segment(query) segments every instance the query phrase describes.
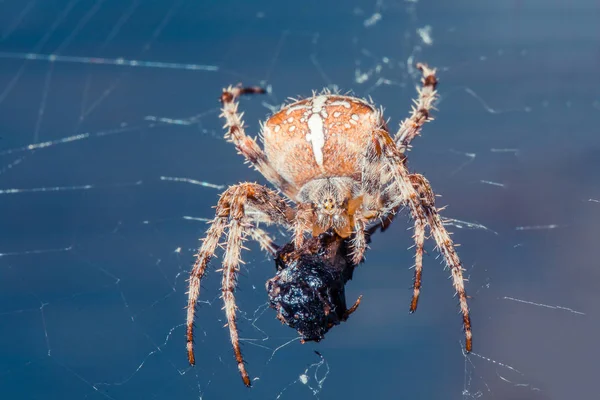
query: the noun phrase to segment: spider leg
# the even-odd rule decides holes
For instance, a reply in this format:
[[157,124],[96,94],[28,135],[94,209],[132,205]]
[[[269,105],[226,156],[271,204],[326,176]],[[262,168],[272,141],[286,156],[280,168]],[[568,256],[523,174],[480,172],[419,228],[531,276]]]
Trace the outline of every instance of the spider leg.
[[367,238],[373,231],[373,229],[367,229],[367,224],[377,217],[381,215],[379,211],[382,207],[382,189],[386,181],[387,177],[384,173],[384,166],[375,146],[368,146],[364,155],[361,168],[361,195],[358,199],[352,200],[348,206],[349,212],[353,216],[354,222],[354,236],[351,243],[352,249],[352,261],[356,266],[363,260],[364,254],[367,249]]
[[351,257],[352,255],[352,264],[357,265],[364,259],[364,254],[367,249],[367,235],[365,231],[366,225],[368,220],[359,212],[354,213],[354,236],[351,242],[352,250]]
[[412,108],[411,115],[402,122],[399,129],[394,138],[396,144],[401,153],[405,153],[410,146],[411,141],[419,134],[425,122],[433,120],[430,116],[430,112],[437,97],[436,87],[438,82],[435,74],[437,70],[429,68],[426,64],[419,63],[415,66],[422,72],[422,87],[417,89],[418,95],[418,99],[414,101],[415,105]]
[[279,246],[275,244],[269,235],[263,230],[257,227],[252,227],[249,233],[252,238],[259,244],[262,250],[268,252],[271,256],[276,257]]
[[410,313],[414,313],[417,308],[421,285],[423,262],[423,258],[425,234],[425,229],[426,221],[418,215],[414,220],[414,233],[413,237],[415,241],[415,267],[413,285],[413,295],[410,307]]
[[246,160],[250,163],[270,182],[285,193],[292,199],[296,192],[292,185],[279,174],[270,164],[265,153],[257,143],[255,139],[246,135],[243,120],[243,113],[238,113],[238,108],[239,104],[238,99],[241,94],[248,94],[265,93],[264,89],[257,87],[250,87],[230,86],[224,90],[220,98],[222,105],[222,113],[219,115],[225,119],[225,123],[224,127],[228,129],[225,138],[236,146],[238,152],[244,156]]
[[313,211],[312,205],[307,203],[301,203],[297,205],[296,212],[296,216],[294,220],[294,226],[293,228],[294,232],[293,236],[294,246],[296,249],[300,249],[304,242],[304,233],[315,225],[312,223]]
[[[395,144],[386,131],[380,130],[375,132],[371,146],[375,146],[375,152],[379,149],[385,164],[393,179],[393,185],[397,190],[398,196],[386,206],[382,213],[385,214],[391,212],[399,205],[403,204],[408,207],[414,220],[426,221],[430,228],[431,235],[436,242],[437,248],[445,260],[446,266],[450,269],[454,287],[458,296],[463,319],[466,341],[466,351],[470,352],[472,348],[472,336],[469,312],[464,284],[463,269],[454,244],[444,226],[434,203],[435,196],[429,184],[425,178],[419,175],[410,175],[404,162],[404,155]],[[415,190],[415,183],[420,188]]]
[[[344,322],[347,321],[351,314],[353,314],[358,308],[360,304],[362,299],[362,295],[360,295],[355,302],[350,308],[345,311],[340,320]],[[331,328],[336,325],[334,323],[330,323],[327,327]],[[284,319],[282,322],[286,323],[285,322]]]
[[234,353],[243,382],[247,387],[251,386],[250,378],[246,370],[240,347],[236,318],[236,307],[234,292],[237,285],[237,275],[241,258],[240,256],[243,245],[245,229],[241,222],[243,215],[243,210],[238,209],[232,217],[223,264],[222,291],[222,296],[230,334],[230,339],[233,346]]
[[220,238],[228,227],[228,238],[223,263],[223,271],[222,290],[231,338],[239,370],[246,385],[250,387],[250,381],[244,366],[240,348],[235,317],[235,300],[234,293],[236,282],[236,275],[239,269],[240,255],[245,235],[248,234],[260,243],[261,247],[272,253],[276,251],[276,246],[264,231],[255,225],[260,222],[269,223],[275,223],[289,228],[294,217],[294,210],[275,192],[258,184],[248,183],[241,183],[227,189],[221,196],[216,209],[216,215],[196,256],[196,260],[190,275],[189,284],[187,312],[187,343],[188,359],[191,365],[195,364],[193,340],[193,331],[196,305],[199,294],[200,284],[210,260],[214,254]]
[[443,254],[446,264],[450,269],[454,287],[458,295],[460,307],[463,317],[463,323],[466,339],[466,352],[472,351],[472,338],[471,325],[466,293],[464,283],[463,268],[450,235],[444,226],[442,219],[435,205],[435,195],[429,183],[425,177],[419,174],[415,174],[410,176],[421,196],[422,202],[430,229],[431,234],[436,242],[438,250]]
[[[413,282],[413,296],[410,308],[410,313],[416,312],[420,291],[422,274],[426,219],[417,216],[414,220],[415,260],[415,270]],[[377,188],[377,193],[372,194],[379,197],[377,205],[381,209],[381,204],[389,202],[390,192],[381,192],[382,182],[388,183],[385,179],[381,177],[383,169],[381,163],[374,160],[372,156],[365,158],[366,167],[363,167],[363,188]],[[365,231],[361,231],[365,226],[368,220],[355,217],[356,229],[355,237],[352,243],[355,250],[353,255],[356,256],[359,250],[365,251],[367,245],[360,247],[361,242],[366,244],[366,235],[370,235],[378,229],[385,230],[392,221],[399,208],[398,206],[392,210],[386,208],[385,213],[377,213],[381,220],[375,225],[371,226]],[[397,197],[400,193],[395,193],[392,189],[391,194]],[[360,260],[353,259],[357,264]],[[370,170],[370,174],[364,173]]]
[[196,260],[190,274],[188,294],[187,317],[187,330],[186,334],[187,338],[187,344],[188,360],[191,366],[195,364],[195,360],[193,344],[193,333],[196,303],[199,295],[200,283],[204,275],[206,268],[216,249],[219,239],[223,235],[227,222],[227,216],[217,216],[211,223],[211,225],[206,234],[206,236],[200,249],[196,255]]
[[360,304],[362,299],[362,295],[360,295],[352,306],[347,310],[345,312],[342,318],[343,321],[346,321],[349,317],[352,314],[356,311]]

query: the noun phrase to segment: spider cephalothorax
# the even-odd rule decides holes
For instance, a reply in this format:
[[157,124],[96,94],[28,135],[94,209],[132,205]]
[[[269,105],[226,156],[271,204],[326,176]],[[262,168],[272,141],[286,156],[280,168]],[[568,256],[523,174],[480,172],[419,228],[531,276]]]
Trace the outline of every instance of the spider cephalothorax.
[[[335,269],[348,263],[353,268],[363,260],[369,232],[390,222],[399,208],[406,207],[414,221],[415,257],[415,280],[410,312],[416,311],[421,284],[423,245],[427,226],[451,274],[463,317],[467,352],[472,348],[471,328],[461,264],[452,241],[434,204],[435,196],[427,180],[421,175],[408,172],[405,152],[425,122],[429,121],[437,83],[434,70],[419,64],[423,77],[416,106],[395,135],[390,135],[381,111],[365,100],[326,92],[285,105],[262,125],[263,148],[252,138],[246,135],[238,106],[238,97],[244,94],[265,92],[261,88],[228,87],[221,95],[222,113],[227,131],[225,136],[252,165],[285,196],[258,184],[243,183],[229,187],[221,196],[216,208],[216,214],[199,251],[190,277],[187,316],[187,345],[189,362],[194,365],[193,338],[194,314],[201,280],[222,236],[226,233],[227,238],[223,260],[222,292],[231,340],[239,370],[246,385],[251,386],[239,345],[234,292],[244,239],[249,235],[284,265],[271,283],[269,294],[271,303],[279,312],[280,319],[299,330],[305,339],[320,339],[329,328],[347,317],[343,295],[344,277]],[[293,243],[280,252],[267,233],[257,225],[261,223],[280,225],[293,231]],[[323,250],[339,248],[348,259],[330,259],[331,253]],[[329,243],[316,240],[323,234],[331,236]],[[294,310],[303,313],[296,317]]]
[[302,223],[307,226],[312,226],[312,234],[315,236],[332,228],[337,234],[343,238],[350,236],[353,230],[355,212],[360,205],[361,199],[359,191],[360,187],[352,178],[346,177],[331,177],[329,178],[319,178],[309,181],[303,186],[298,194],[298,201],[302,204],[308,205],[303,211],[304,213]]

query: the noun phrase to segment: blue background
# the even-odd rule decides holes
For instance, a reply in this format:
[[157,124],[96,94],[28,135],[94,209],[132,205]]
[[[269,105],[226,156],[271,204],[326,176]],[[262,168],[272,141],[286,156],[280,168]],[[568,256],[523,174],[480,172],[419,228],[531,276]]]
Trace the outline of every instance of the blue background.
[[[597,255],[600,211],[599,9],[596,1],[300,1],[66,1],[0,0],[0,398],[13,399],[321,398],[516,399],[589,399],[597,393],[600,271]],[[179,176],[220,185],[266,180],[247,167],[222,135],[217,99],[222,87],[239,82],[271,86],[271,95],[242,100],[249,133],[258,133],[258,121],[287,98],[334,85],[384,105],[392,128],[408,113],[417,77],[408,67],[420,60],[438,68],[441,98],[434,123],[428,123],[410,155],[410,168],[429,178],[447,217],[485,225],[489,230],[450,226],[467,270],[474,337],[474,354],[464,357],[461,346],[463,336],[451,285],[430,242],[425,260],[424,284],[418,313],[408,315],[412,277],[411,222],[403,214],[387,232],[376,235],[366,259],[346,289],[349,302],[362,293],[364,302],[348,322],[333,329],[322,343],[299,345],[294,331],[275,320],[275,312],[267,308],[264,282],[275,274],[273,262],[250,242],[237,293],[245,359],[255,383],[251,391],[243,387],[235,365],[219,299],[220,275],[212,271],[203,283],[196,329],[198,366],[188,368],[185,351],[186,278],[206,223],[189,218],[211,218],[220,189],[159,179]],[[119,57],[130,60],[197,64],[216,67],[212,70],[108,65]],[[61,61],[67,56],[103,58],[103,63]],[[433,44],[425,44],[416,30],[430,25]],[[36,53],[42,60],[22,60],[25,53]],[[281,244],[287,235],[275,232]]]

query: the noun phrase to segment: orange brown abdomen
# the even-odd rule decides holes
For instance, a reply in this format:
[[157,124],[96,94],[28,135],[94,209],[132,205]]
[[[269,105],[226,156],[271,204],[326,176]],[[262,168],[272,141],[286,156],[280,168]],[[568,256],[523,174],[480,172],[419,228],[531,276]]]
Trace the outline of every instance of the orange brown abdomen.
[[299,188],[312,179],[339,176],[359,176],[361,171],[361,163],[368,141],[372,136],[372,132],[377,129],[386,129],[381,112],[365,101],[354,97],[335,95],[316,95],[287,105],[267,120],[263,128],[263,135],[265,152],[271,164],[288,182]]

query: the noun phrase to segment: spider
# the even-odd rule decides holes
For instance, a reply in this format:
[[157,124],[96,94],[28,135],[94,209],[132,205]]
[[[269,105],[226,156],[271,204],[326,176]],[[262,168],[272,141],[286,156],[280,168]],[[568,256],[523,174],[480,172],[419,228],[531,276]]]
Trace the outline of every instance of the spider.
[[[437,97],[435,70],[424,64],[416,64],[422,74],[422,84],[410,116],[402,122],[397,133],[391,136],[381,110],[359,98],[334,94],[328,91],[285,105],[261,125],[263,149],[244,132],[243,113],[238,113],[238,100],[241,95],[266,92],[262,88],[237,86],[225,88],[220,98],[226,131],[225,138],[236,146],[239,153],[280,192],[255,183],[242,183],[231,186],[222,193],[216,207],[216,215],[208,229],[190,275],[187,311],[187,348],[189,363],[194,366],[193,328],[195,311],[201,280],[221,238],[225,234],[222,276],[222,296],[231,340],[238,368],[245,386],[251,385],[240,347],[236,317],[235,292],[244,240],[248,236],[257,241],[263,250],[277,255],[278,248],[259,223],[276,224],[292,231],[292,245],[296,250],[312,253],[306,242],[325,233],[334,235],[334,243],[346,240],[351,264],[358,265],[363,260],[370,234],[374,227],[386,228],[400,208],[407,208],[414,222],[415,264],[411,313],[416,311],[421,285],[423,250],[427,226],[451,274],[453,285],[458,297],[466,340],[465,348],[468,353],[472,348],[471,325],[461,263],[452,240],[435,205],[435,196],[426,177],[408,171],[406,154],[412,140],[419,134],[424,123],[432,120],[430,112]],[[348,318],[338,312],[338,321]]]

